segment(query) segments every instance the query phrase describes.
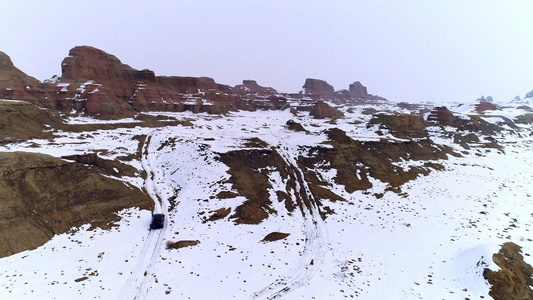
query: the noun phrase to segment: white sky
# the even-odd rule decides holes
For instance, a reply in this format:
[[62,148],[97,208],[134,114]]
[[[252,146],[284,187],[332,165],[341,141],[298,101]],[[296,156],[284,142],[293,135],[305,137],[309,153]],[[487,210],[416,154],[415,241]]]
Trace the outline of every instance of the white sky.
[[533,1],[450,0],[446,1],[403,0],[399,1],[366,0],[362,1],[298,1],[280,0],[258,1],[245,0],[211,1],[204,0],[174,1],[167,0],[147,1],[130,0],[118,1],[57,1],[1,0],[0,5],[0,50],[8,54],[19,69],[41,80],[60,73],[61,62],[71,48],[80,45],[94,46],[116,56],[123,62],[137,69],[152,69],[157,75],[208,76],[223,84],[237,85],[244,79],[256,79],[258,83],[285,92],[298,92],[307,77],[326,80],[337,89],[345,89],[354,81],[361,81],[371,93],[383,96],[393,101],[467,101],[490,95],[497,101],[509,100],[518,94],[522,97],[533,88]]

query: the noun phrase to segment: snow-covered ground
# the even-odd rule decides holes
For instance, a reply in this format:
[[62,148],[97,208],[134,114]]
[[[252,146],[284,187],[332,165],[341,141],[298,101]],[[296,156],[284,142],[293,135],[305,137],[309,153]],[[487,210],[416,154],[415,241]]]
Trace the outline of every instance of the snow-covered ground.
[[[147,190],[157,204],[155,209],[166,212],[171,205],[176,205],[168,214],[165,229],[148,231],[151,212],[128,209],[121,212],[122,220],[112,230],[89,229],[88,225],[57,236],[39,248],[0,259],[0,299],[275,299],[335,299],[350,298],[371,299],[458,299],[488,297],[489,288],[482,276],[483,268],[497,269],[490,258],[503,242],[512,241],[523,247],[526,262],[532,264],[533,243],[531,238],[533,163],[533,138],[513,135],[498,137],[506,143],[503,150],[474,148],[462,157],[439,161],[446,168],[420,177],[404,185],[400,194],[385,190],[387,185],[374,178],[372,190],[349,193],[332,181],[336,170],[320,171],[323,178],[330,179],[333,191],[348,200],[326,203],[335,213],[323,221],[313,207],[304,212],[289,213],[282,202],[272,201],[276,213],[257,225],[236,225],[228,218],[207,222],[203,220],[220,208],[235,208],[246,200],[242,197],[219,199],[214,196],[230,189],[228,167],[216,159],[218,153],[244,148],[246,139],[258,137],[277,149],[287,164],[296,166],[294,159],[301,154],[300,146],[315,146],[327,140],[324,129],[336,127],[342,129],[353,139],[376,140],[380,137],[364,123],[370,119],[358,110],[335,122],[294,116],[285,111],[240,112],[224,116],[183,113],[166,113],[175,118],[192,121],[193,126],[119,129],[79,133],[59,133],[55,141],[37,140],[0,147],[0,151],[33,151],[57,156],[98,151],[100,156],[110,159],[135,153],[139,145],[135,136],[146,134],[142,161],[131,161],[132,166],[149,173],[147,183],[136,177],[123,179]],[[272,200],[276,190],[284,190],[285,180],[275,169],[270,174]],[[199,241],[199,245],[178,249],[166,249],[166,243],[181,240]],[[284,124],[292,118],[309,130],[309,134],[287,130]],[[287,238],[272,242],[261,242],[271,232],[291,233]],[[451,145],[451,141],[439,137],[439,142]],[[384,194],[379,200],[374,194]]]

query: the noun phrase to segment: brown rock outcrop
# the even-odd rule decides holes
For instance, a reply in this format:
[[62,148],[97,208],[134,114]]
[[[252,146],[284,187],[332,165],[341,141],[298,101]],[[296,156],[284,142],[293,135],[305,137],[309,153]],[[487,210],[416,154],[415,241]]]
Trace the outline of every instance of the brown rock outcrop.
[[168,76],[156,77],[153,71],[147,70],[136,70],[123,63],[116,57],[101,50],[87,46],[74,47],[69,53],[69,56],[63,60],[62,67],[63,74],[58,85],[62,90],[55,89],[56,93],[62,97],[61,105],[62,111],[71,110],[73,105],[81,106],[80,112],[104,118],[111,118],[130,117],[138,111],[179,111],[190,110],[196,112],[225,113],[232,109],[235,109],[234,100],[227,95],[231,90],[229,86],[218,84],[211,78],[205,77],[188,77]]
[[394,114],[383,113],[379,114],[375,114],[372,118],[368,124],[369,127],[375,124],[379,124],[383,128],[388,129],[392,135],[398,138],[427,138],[428,136],[427,132],[425,129],[427,125],[422,116],[417,115],[403,114],[396,113]]
[[135,84],[137,81],[152,82],[156,80],[154,72],[149,70],[138,71],[123,63],[116,57],[101,50],[90,46],[79,46],[69,50],[69,56],[64,59],[62,63],[62,81],[69,82],[69,81],[80,82],[91,80],[101,83],[115,83],[118,81]]
[[301,156],[300,161],[310,170],[326,162],[332,169],[336,169],[337,173],[334,179],[336,183],[344,186],[346,191],[350,193],[359,190],[371,189],[373,185],[370,178],[376,178],[391,185],[391,190],[395,191],[406,182],[414,179],[421,174],[426,176],[433,169],[441,169],[442,165],[427,163],[419,167],[412,167],[407,170],[392,163],[404,160],[427,160],[446,159],[448,154],[453,153],[450,148],[435,145],[429,140],[397,142],[380,141],[370,142],[364,142],[353,140],[344,131],[337,128],[333,128],[326,131],[330,141],[329,143],[334,148],[312,147],[307,151],[314,154]]
[[442,106],[443,107],[437,107],[431,111],[427,118],[427,121],[430,122],[445,126],[453,126],[454,123],[456,118],[450,110],[446,107]]
[[326,81],[318,79],[307,78],[303,86],[304,92],[311,95],[322,96],[330,96],[335,93],[334,87],[326,82]]
[[349,89],[336,92],[332,86],[323,80],[308,78],[303,86],[304,92],[293,94],[280,94],[273,88],[260,86],[255,80],[244,80],[243,84],[233,87],[217,83],[212,78],[204,77],[156,76],[152,70],[137,70],[121,62],[116,56],[90,46],[79,46],[70,50],[68,55],[62,62],[62,76],[53,78],[42,83],[15,68],[7,55],[0,53],[0,99],[28,100],[42,107],[54,109],[66,114],[75,115],[87,115],[104,119],[112,119],[132,117],[140,111],[181,111],[206,112],[216,114],[223,114],[235,110],[280,109],[287,108],[289,99],[296,101],[301,100],[299,109],[308,111],[315,102],[322,99],[327,99],[337,104],[380,103],[386,99],[368,94],[365,87],[359,82],[352,83]]
[[533,299],[533,291],[531,288],[533,285],[533,267],[525,262],[521,253],[521,247],[511,242],[503,244],[499,252],[494,254],[492,258],[494,262],[501,269],[497,271],[493,271],[488,268],[484,269],[483,276],[487,279],[491,286],[489,294],[494,300],[502,300]]
[[70,163],[63,160],[42,154],[16,152],[14,153],[0,153],[0,219],[0,257],[35,248],[45,243],[56,234],[64,233],[73,228],[90,222],[93,226],[108,227],[111,222],[120,220],[115,212],[125,208],[136,207],[143,209],[152,209],[153,203],[149,197],[138,189],[124,183],[102,175],[103,170],[95,167],[89,167],[76,163]]
[[[445,126],[450,126],[455,127],[461,131],[479,132],[486,135],[490,135],[502,130],[502,127],[485,121],[479,116],[466,116],[460,117],[456,116],[450,111],[445,107],[438,107],[433,109],[428,116],[427,121],[434,124]],[[505,122],[507,122],[510,127],[515,127],[513,122],[505,118],[503,118]]]
[[328,104],[322,101],[318,101],[312,109],[311,108],[310,115],[312,116],[316,119],[333,118],[334,119],[339,118],[343,118],[344,114],[340,111],[337,109],[332,107]]
[[485,111],[491,111],[498,110],[498,108],[495,104],[488,102],[481,102],[477,104],[476,103],[475,108],[476,112],[481,113],[482,113]]
[[43,98],[47,96],[47,94],[42,88],[40,81],[26,74],[14,66],[10,57],[6,54],[0,51],[0,99],[27,100],[36,100],[40,97]]
[[349,91],[354,97],[363,98],[367,98],[369,95],[367,91],[367,88],[364,86],[358,81],[355,82],[349,85]]
[[261,86],[254,80],[243,80],[243,81],[242,85],[236,85],[233,90],[237,93],[241,95],[247,95],[251,94],[255,95],[266,96],[274,95],[278,92],[276,90],[270,87],[265,87]]

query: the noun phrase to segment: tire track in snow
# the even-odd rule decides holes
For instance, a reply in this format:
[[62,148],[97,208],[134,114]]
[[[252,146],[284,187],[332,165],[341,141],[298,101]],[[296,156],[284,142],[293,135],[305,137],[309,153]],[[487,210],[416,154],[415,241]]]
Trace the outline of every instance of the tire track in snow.
[[150,151],[149,151],[152,135],[149,135],[145,140],[142,150],[141,157],[141,161],[143,168],[146,172],[145,189],[148,194],[154,201],[154,213],[165,213],[167,220],[161,230],[156,231],[150,230],[146,238],[144,246],[138,258],[137,263],[132,271],[130,276],[120,291],[118,299],[146,299],[147,294],[150,282],[152,278],[153,269],[156,263],[162,243],[168,227],[168,205],[167,200],[163,201],[157,190],[155,182],[155,174],[151,166]]
[[309,202],[309,206],[302,203],[301,208],[304,219],[304,224],[306,239],[303,252],[298,262],[286,273],[267,286],[251,295],[248,300],[263,299],[276,299],[284,296],[291,292],[308,284],[317,272],[323,260],[327,250],[328,242],[327,229],[319,213],[313,196],[305,179],[304,174],[293,157],[289,153],[288,149],[282,145],[277,148],[278,152],[290,169],[293,169],[296,177],[296,191],[304,191]]

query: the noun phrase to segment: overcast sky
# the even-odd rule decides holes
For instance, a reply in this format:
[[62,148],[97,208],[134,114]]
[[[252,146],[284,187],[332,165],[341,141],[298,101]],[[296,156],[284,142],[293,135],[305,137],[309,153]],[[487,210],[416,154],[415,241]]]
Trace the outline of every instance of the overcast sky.
[[132,0],[116,1],[55,1],[1,0],[0,5],[0,49],[11,57],[15,65],[27,74],[43,80],[60,73],[61,62],[71,48],[80,45],[94,46],[116,56],[123,62],[137,69],[152,69],[157,75],[208,76],[223,84],[237,85],[244,79],[256,79],[260,85],[273,87],[281,92],[298,92],[307,78],[324,79],[338,89],[347,89],[350,82],[361,81],[369,91],[393,101],[467,101],[490,95],[497,101],[509,100],[518,94],[522,97],[533,88],[533,1],[448,0],[444,1],[423,0],[305,1],[273,0],[264,1],[240,0],[216,1],[197,0],[185,1],[171,0],[143,1]]

